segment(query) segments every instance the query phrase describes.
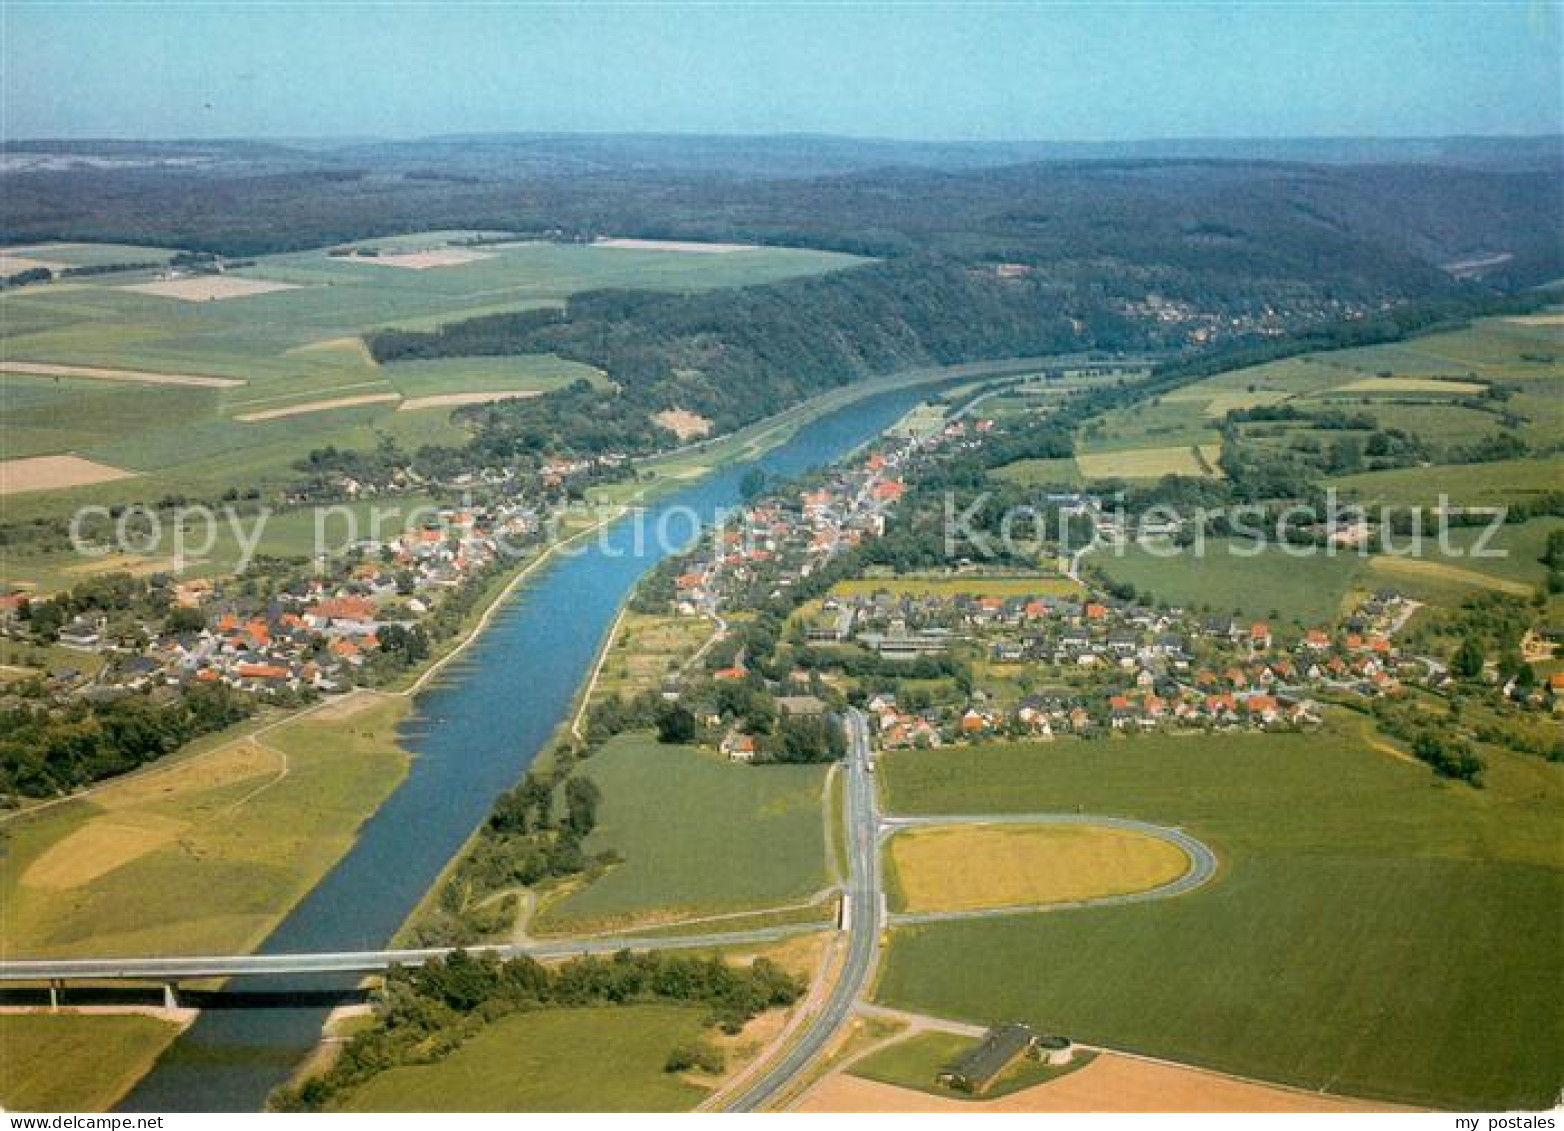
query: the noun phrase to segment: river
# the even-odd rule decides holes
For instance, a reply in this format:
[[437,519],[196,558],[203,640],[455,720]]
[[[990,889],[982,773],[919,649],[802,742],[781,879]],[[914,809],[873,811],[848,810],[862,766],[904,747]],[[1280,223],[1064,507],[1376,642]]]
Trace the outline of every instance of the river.
[[[400,737],[414,756],[407,779],[365,824],[352,848],[261,945],[260,951],[275,953],[378,949],[386,944],[500,794],[520,778],[564,718],[619,607],[636,581],[665,554],[651,537],[637,556],[635,520],[625,518],[582,549],[572,546],[506,599],[482,634],[418,698]],[[318,1039],[327,1008],[317,1003],[270,1007],[209,1008],[183,1033],[120,1106],[123,1111],[251,1111],[260,1109],[270,1091],[288,1078]],[[772,476],[790,477],[835,460],[878,434],[931,392],[926,386],[874,395],[822,416],[755,462],[732,465],[659,501],[641,517],[642,531],[690,509],[708,522],[719,508],[739,503],[739,483],[756,465]],[[344,979],[253,978],[235,979],[229,987],[249,991],[342,987]],[[671,533],[689,536],[691,523],[670,522]]]

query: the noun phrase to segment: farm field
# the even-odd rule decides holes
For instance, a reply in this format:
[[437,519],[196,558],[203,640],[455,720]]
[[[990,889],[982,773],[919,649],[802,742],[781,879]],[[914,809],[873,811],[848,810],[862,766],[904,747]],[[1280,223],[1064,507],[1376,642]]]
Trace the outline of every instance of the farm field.
[[253,946],[349,847],[359,824],[382,802],[404,775],[408,758],[395,745],[394,727],[408,707],[406,699],[365,697],[334,702],[318,711],[248,737],[200,742],[189,755],[110,782],[81,798],[16,816],[0,827],[0,901],[7,910],[0,928],[0,953],[8,957],[66,957],[108,954],[243,953]]
[[[612,849],[625,859],[587,886],[545,903],[533,925],[538,932],[572,932],[774,907],[804,901],[827,885],[822,793],[826,767],[785,765],[743,766],[689,747],[663,745],[644,735],[621,735],[608,743],[585,763],[582,771],[600,785],[603,794],[598,825],[583,845],[589,855]],[[678,814],[694,810],[704,814],[700,822],[681,821]]]
[[0,1106],[11,1112],[100,1112],[109,1110],[147,1070],[180,1031],[175,1023],[144,1015],[128,1014],[111,1015],[65,1012],[56,1014],[0,1013]]
[[17,493],[87,485],[134,477],[135,473],[71,455],[36,456],[0,461],[0,496]]
[[1075,461],[1081,475],[1087,479],[1158,479],[1165,475],[1203,476],[1215,474],[1216,462],[1220,455],[1220,445],[1213,438],[1187,446],[1155,447],[1112,450],[1078,454]]
[[1189,868],[1189,860],[1177,846],[1141,834],[1105,827],[1058,825],[961,825],[912,829],[895,834],[888,843],[887,878],[893,911],[955,911],[1068,902],[1148,890],[1175,880]]
[[663,1068],[674,1045],[708,1035],[701,1009],[658,1005],[634,1005],[617,1007],[539,1010],[511,1015],[489,1024],[451,1053],[432,1064],[403,1066],[378,1074],[347,1097],[340,1109],[359,1112],[436,1111],[492,1112],[685,1111],[697,1105],[709,1090]]
[[1191,547],[1175,552],[1165,544],[1150,548],[1135,544],[1095,550],[1083,559],[1089,569],[1099,569],[1115,582],[1133,583],[1145,601],[1147,592],[1158,601],[1190,608],[1208,608],[1218,614],[1237,610],[1256,620],[1273,617],[1312,627],[1333,620],[1366,568],[1366,560],[1351,551],[1331,557],[1322,552],[1296,558],[1271,545],[1249,558],[1229,551],[1255,549],[1254,542],[1207,539],[1204,555],[1197,556]]
[[1020,460],[1004,466],[993,473],[997,478],[1015,483],[1023,487],[1032,488],[1059,486],[1074,487],[1082,483],[1082,476],[1074,458],[1040,458]]
[[[767,282],[842,268],[862,261],[850,256],[780,248],[749,249],[718,256],[663,249],[615,249],[576,244],[521,243],[485,246],[480,259],[447,243],[467,233],[430,233],[368,243],[387,255],[338,257],[321,250],[269,256],[221,275],[164,280],[149,269],[18,288],[0,295],[0,317],[10,372],[0,375],[0,425],[7,431],[7,457],[73,455],[138,474],[139,481],[89,493],[36,486],[6,505],[11,522],[64,514],[83,501],[114,503],[177,493],[215,495],[227,487],[273,489],[288,481],[291,462],[316,447],[371,448],[386,434],[408,445],[462,438],[448,419],[453,408],[481,394],[542,392],[580,378],[601,381],[595,370],[550,357],[373,364],[359,339],[367,330],[387,326],[431,326],[473,315],[559,304],[576,292],[603,287],[691,290]],[[168,254],[130,255],[131,250],[98,256],[106,262],[166,260]],[[424,255],[423,269],[398,269],[398,257]],[[161,377],[166,388],[131,379],[135,371]],[[33,249],[43,259],[56,253],[50,246]],[[409,400],[423,411],[397,412]]]
[[853,1076],[920,1091],[970,1104],[990,1101],[1061,1077],[1085,1067],[1094,1058],[1089,1053],[1078,1056],[1070,1065],[1054,1067],[1029,1058],[1022,1059],[999,1076],[982,1096],[973,1096],[937,1085],[936,1079],[940,1070],[976,1046],[978,1041],[974,1038],[948,1032],[927,1031],[914,1034],[876,1051],[853,1064],[849,1070]]
[[1017,1018],[1094,1043],[1332,1093],[1459,1108],[1545,1107],[1563,1078],[1564,854],[1556,833],[1564,795],[1564,766],[1489,749],[1485,790],[1440,782],[1424,766],[1371,749],[1353,723],[1333,715],[1322,732],[1308,735],[1174,736],[1038,746],[1006,745],[895,754],[882,759],[881,782],[893,813],[1086,811],[1181,825],[1214,847],[1224,865],[1217,881],[1195,893],[1152,904],[918,926],[895,931],[876,996],[886,1004],[981,1023]]
[[1328,483],[1344,493],[1349,491],[1365,501],[1393,505],[1436,505],[1443,494],[1454,505],[1480,506],[1525,500],[1559,490],[1564,480],[1564,457],[1551,456],[1470,464],[1448,464],[1370,472],[1330,479]]

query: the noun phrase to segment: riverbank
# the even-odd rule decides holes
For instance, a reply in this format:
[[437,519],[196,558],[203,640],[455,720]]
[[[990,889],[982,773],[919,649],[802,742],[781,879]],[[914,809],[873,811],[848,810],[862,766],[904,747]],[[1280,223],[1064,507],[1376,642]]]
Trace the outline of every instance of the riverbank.
[[914,369],[860,381],[823,393],[724,436],[702,440],[638,461],[638,479],[600,488],[592,494],[595,501],[647,504],[728,465],[757,458],[790,439],[801,428],[824,415],[873,396],[960,380],[1004,379],[1030,373],[1055,361],[1047,356],[966,363]]

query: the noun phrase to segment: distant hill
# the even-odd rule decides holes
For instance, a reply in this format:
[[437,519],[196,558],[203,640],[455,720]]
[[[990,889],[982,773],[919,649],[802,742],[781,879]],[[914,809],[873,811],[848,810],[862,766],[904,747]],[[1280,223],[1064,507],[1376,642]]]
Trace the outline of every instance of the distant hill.
[[1234,161],[1278,161],[1321,164],[1419,164],[1507,171],[1556,171],[1564,166],[1564,136],[1525,137],[1154,139],[1115,141],[914,141],[801,134],[753,136],[654,134],[578,134],[508,133],[434,136],[420,139],[195,140],[21,140],[0,145],[0,172],[68,166],[173,167],[275,172],[336,167],[398,172],[437,169],[449,175],[510,178],[613,172],[703,173],[745,177],[809,177],[900,167],[957,171],[1045,161],[1196,159]]

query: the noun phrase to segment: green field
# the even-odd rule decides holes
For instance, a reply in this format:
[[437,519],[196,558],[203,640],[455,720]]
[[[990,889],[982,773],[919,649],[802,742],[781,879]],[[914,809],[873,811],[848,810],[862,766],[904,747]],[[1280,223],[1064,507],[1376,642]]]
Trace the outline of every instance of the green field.
[[[534,926],[547,931],[572,931],[764,908],[803,901],[827,885],[822,796],[825,766],[745,766],[687,747],[661,745],[647,736],[627,735],[613,739],[586,763],[583,771],[600,785],[603,795],[598,826],[584,845],[589,854],[612,849],[625,858],[593,883],[546,906]],[[701,813],[699,822],[681,818],[686,813]]]
[[329,717],[345,708],[339,703],[251,738],[197,744],[184,756],[106,784],[85,797],[12,819],[0,827],[0,952],[9,957],[75,957],[107,954],[242,953],[253,947],[350,847],[358,826],[399,783],[408,759],[395,745],[394,726],[406,711],[408,700],[388,697],[349,717]]
[[691,1110],[709,1091],[663,1068],[674,1045],[707,1036],[703,1010],[684,1007],[636,1005],[607,1008],[549,1009],[512,1015],[491,1023],[451,1053],[432,1064],[400,1067],[378,1074],[346,1098],[342,1110],[362,1112],[447,1111],[462,1112],[650,1112]]
[[179,1032],[176,1025],[147,1015],[0,1014],[0,1106],[10,1112],[100,1112],[109,1110],[148,1069]]
[[[772,247],[715,255],[540,243],[516,243],[482,248],[486,259],[416,271],[372,259],[330,257],[323,250],[264,257],[226,277],[288,284],[294,288],[208,301],[190,301],[129,290],[156,278],[149,270],[14,289],[0,296],[0,331],[7,361],[95,367],[179,376],[217,377],[242,382],[225,388],[140,384],[114,380],[10,374],[0,376],[0,426],[7,436],[6,458],[70,452],[137,473],[136,478],[85,488],[34,491],[6,498],[8,522],[62,514],[83,502],[116,503],[182,491],[208,498],[230,487],[272,489],[288,481],[291,461],[314,447],[366,448],[386,434],[408,445],[459,440],[447,406],[399,413],[396,397],[542,391],[579,378],[600,379],[590,368],[546,357],[373,364],[358,338],[366,331],[390,325],[434,326],[479,314],[555,305],[583,289],[623,287],[684,291],[763,283],[850,266],[861,261],[846,255]],[[460,232],[400,237],[394,250],[440,250]],[[319,402],[366,395],[385,398],[376,404],[311,408]],[[238,418],[302,406],[313,410],[267,420]]]
[[1456,1108],[1541,1107],[1552,1103],[1564,1078],[1564,851],[1559,836],[1564,767],[1490,750],[1486,789],[1441,783],[1424,766],[1369,749],[1356,720],[1335,717],[1322,734],[1146,738],[1050,746],[1002,745],[887,755],[880,774],[892,812],[1082,812],[1129,816],[1182,826],[1215,847],[1223,866],[1217,882],[1188,896],[1153,904],[926,926],[895,931],[876,996],[887,1004],[980,1022],[1021,1019],[1080,1039],[1314,1089]]
[[1345,494],[1349,492],[1365,501],[1391,505],[1436,504],[1444,494],[1452,504],[1480,506],[1522,501],[1559,490],[1564,481],[1564,457],[1553,456],[1544,458],[1519,459],[1472,464],[1448,464],[1364,473],[1332,479],[1327,482]]
[[942,1069],[977,1045],[975,1038],[939,1031],[929,1031],[915,1034],[878,1050],[854,1063],[848,1071],[852,1075],[896,1086],[913,1089],[945,1098],[978,1102],[991,1100],[1055,1079],[1083,1067],[1093,1059],[1092,1054],[1078,1055],[1069,1065],[1053,1067],[1029,1058],[1023,1059],[1000,1075],[985,1093],[979,1096],[939,1086],[935,1080]]
[[1150,549],[1135,544],[1095,550],[1084,559],[1087,566],[1103,570],[1113,581],[1134,583],[1145,601],[1147,593],[1156,601],[1189,608],[1207,608],[1219,614],[1238,610],[1251,618],[1275,617],[1311,626],[1333,621],[1341,611],[1342,602],[1367,567],[1364,559],[1349,551],[1330,557],[1321,552],[1295,558],[1270,545],[1251,558],[1228,552],[1232,549],[1244,551],[1254,548],[1254,542],[1207,539],[1204,555],[1197,556],[1191,547],[1167,556],[1159,556],[1165,545]]
[[994,473],[997,478],[1015,483],[1026,488],[1057,487],[1074,487],[1082,482],[1082,477],[1073,458],[1040,458],[1020,460],[1000,468]]

